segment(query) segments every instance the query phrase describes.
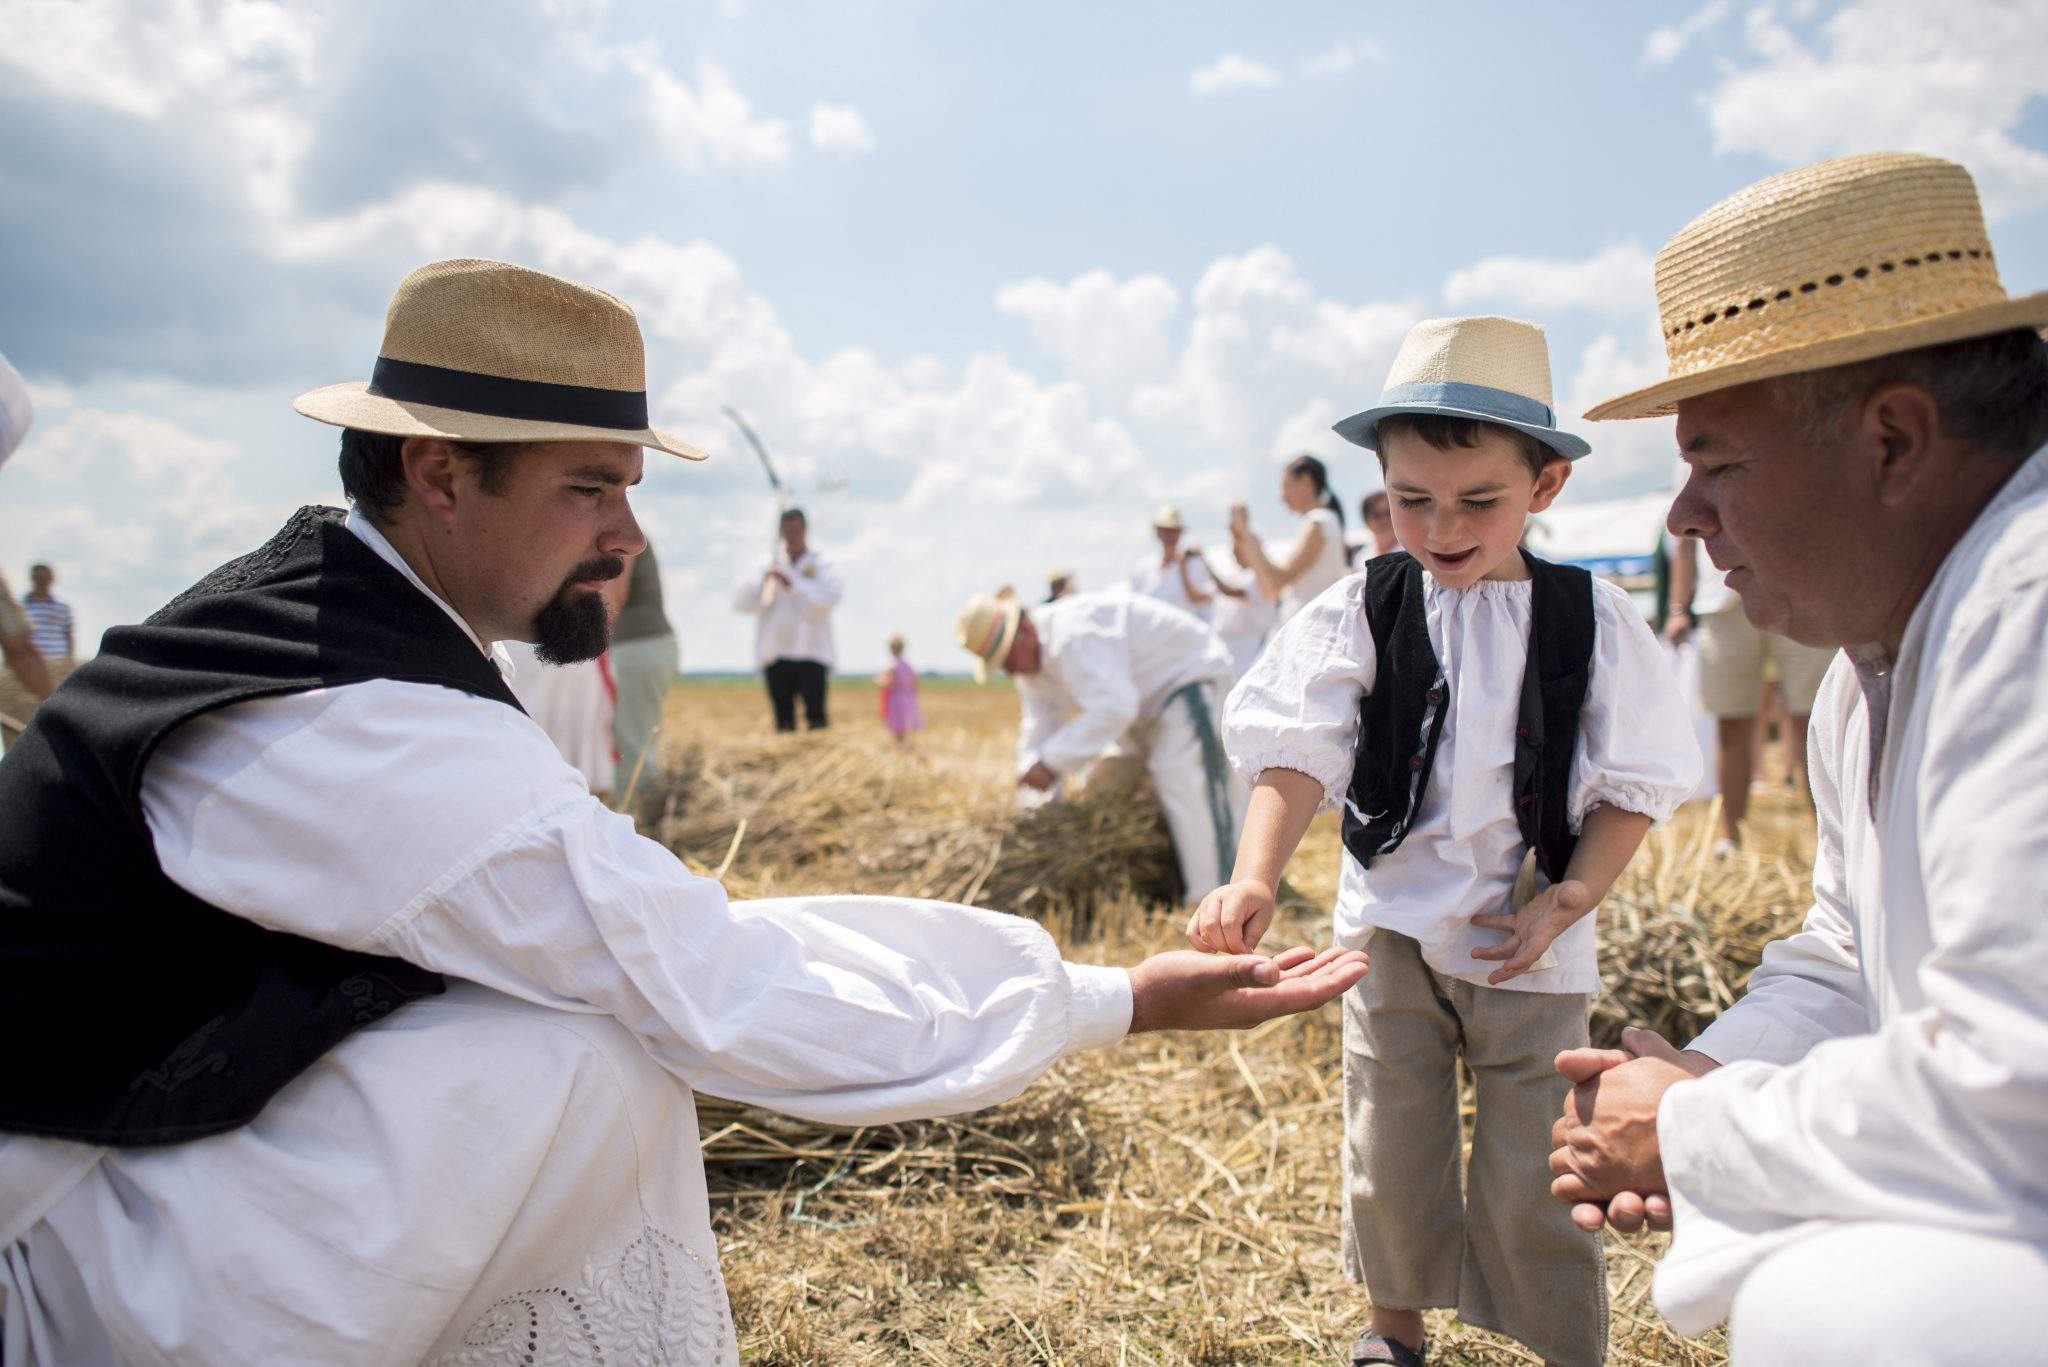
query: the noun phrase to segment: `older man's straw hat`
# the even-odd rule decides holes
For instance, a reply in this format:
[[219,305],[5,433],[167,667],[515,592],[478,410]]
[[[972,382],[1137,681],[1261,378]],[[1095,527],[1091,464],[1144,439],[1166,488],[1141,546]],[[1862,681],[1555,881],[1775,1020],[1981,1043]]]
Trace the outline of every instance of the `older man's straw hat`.
[[1022,607],[1013,594],[1006,592],[995,595],[974,595],[957,618],[955,640],[975,658],[973,672],[977,683],[986,682],[990,672],[1006,658],[1017,634],[1022,615]]
[[401,283],[389,305],[383,342],[370,380],[327,386],[298,397],[296,411],[322,422],[378,433],[480,442],[571,440],[625,442],[703,460],[703,451],[649,426],[643,344],[636,318],[629,306],[603,291],[526,268],[488,260],[461,259],[433,263],[414,271]]
[[1585,415],[1595,420],[1668,415],[1682,399],[1769,378],[1841,365],[1897,352],[2048,323],[2048,292],[2010,299],[2001,285],[1973,181],[1961,165],[1926,156],[1882,152],[1833,160],[1768,178],[1711,207],[1670,240],[1655,259],[1656,288],[1670,375],[1662,382],[1603,403]]
[[1429,414],[1487,421],[1526,432],[1569,460],[1586,454],[1590,448],[1583,439],[1557,429],[1545,334],[1540,326],[1518,320],[1492,316],[1424,320],[1411,329],[1397,354],[1378,404],[1335,424],[1333,431],[1368,450],[1378,450],[1377,423],[1394,414]]
[[1174,505],[1164,505],[1157,511],[1151,525],[1156,529],[1175,530],[1185,530],[1180,510]]

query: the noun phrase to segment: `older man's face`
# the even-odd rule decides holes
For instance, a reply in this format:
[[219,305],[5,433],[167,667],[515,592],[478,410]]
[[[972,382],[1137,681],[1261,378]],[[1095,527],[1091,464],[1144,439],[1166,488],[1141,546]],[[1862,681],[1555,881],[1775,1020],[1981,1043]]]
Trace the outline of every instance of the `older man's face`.
[[1787,409],[1769,384],[1754,384],[1680,402],[1676,438],[1690,473],[1669,514],[1668,526],[1673,535],[1697,537],[1714,565],[1728,571],[1728,585],[1739,594],[1743,611],[1754,626],[1810,645],[1832,647],[1873,640],[1882,625],[1882,595],[1871,581],[1872,529],[1880,523],[1867,472],[1859,480],[1855,450],[1850,443],[1813,444],[1798,414]]

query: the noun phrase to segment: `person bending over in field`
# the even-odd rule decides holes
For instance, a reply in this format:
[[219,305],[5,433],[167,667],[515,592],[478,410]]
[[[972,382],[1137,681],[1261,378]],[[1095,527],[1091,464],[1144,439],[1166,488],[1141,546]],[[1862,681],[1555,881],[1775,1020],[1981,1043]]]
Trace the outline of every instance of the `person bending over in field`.
[[[1326,590],[1286,624],[1228,700],[1224,742],[1238,771],[1256,784],[1232,881],[1201,902],[1187,930],[1198,949],[1248,953],[1269,928],[1280,873],[1320,807],[1342,805],[1344,858],[1335,915],[1337,943],[1370,951],[1374,971],[1344,1000],[1345,1266],[1372,1299],[1372,1324],[1352,1348],[1352,1363],[1421,1363],[1424,1308],[1455,1307],[1462,1321],[1512,1336],[1556,1364],[1599,1364],[1606,1350],[1599,1244],[1545,1198],[1543,1151],[1563,1090],[1551,1064],[1560,1051],[1586,1045],[1589,995],[1598,988],[1593,913],[1653,822],[1667,818],[1696,787],[1702,763],[1677,688],[1645,621],[1622,590],[1518,550],[1527,517],[1551,504],[1587,444],[1553,426],[1545,336],[1537,326],[1494,317],[1423,321],[1406,338],[1379,404],[1338,424],[1336,431],[1380,456],[1401,546]],[[1479,1120],[1462,1185],[1457,1070],[1460,1055],[1474,1078]]]
[[990,668],[1001,668],[1015,679],[1022,709],[1018,743],[1018,783],[1022,793],[1054,795],[1066,778],[1120,747],[1143,756],[1166,817],[1187,901],[1197,901],[1220,884],[1235,855],[1246,789],[1230,775],[1215,721],[1234,668],[1230,650],[1206,623],[1179,607],[1125,591],[1078,593],[1027,610],[1007,591],[972,598],[956,622],[956,641],[974,655],[976,679],[985,681]]

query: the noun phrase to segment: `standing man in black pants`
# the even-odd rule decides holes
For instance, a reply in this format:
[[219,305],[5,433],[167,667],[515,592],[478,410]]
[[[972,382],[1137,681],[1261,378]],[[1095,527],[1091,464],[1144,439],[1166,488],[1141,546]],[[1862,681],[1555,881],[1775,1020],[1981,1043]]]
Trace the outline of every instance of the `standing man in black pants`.
[[796,731],[797,705],[801,699],[806,729],[822,729],[827,726],[826,686],[834,655],[830,616],[844,591],[840,577],[807,542],[807,520],[799,508],[784,511],[779,525],[780,551],[762,572],[742,579],[735,594],[736,609],[757,616],[756,661],[763,670],[778,732]]

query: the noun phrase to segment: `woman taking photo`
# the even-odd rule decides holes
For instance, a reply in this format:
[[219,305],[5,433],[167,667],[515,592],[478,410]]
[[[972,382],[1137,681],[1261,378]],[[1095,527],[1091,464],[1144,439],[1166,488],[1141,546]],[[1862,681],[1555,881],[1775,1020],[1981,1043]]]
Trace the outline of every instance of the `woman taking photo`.
[[1287,465],[1281,483],[1281,495],[1288,508],[1302,517],[1293,545],[1277,556],[1270,555],[1251,529],[1242,504],[1233,506],[1230,527],[1233,549],[1239,564],[1254,572],[1262,589],[1277,599],[1278,619],[1283,622],[1348,572],[1348,556],[1344,536],[1344,516],[1341,504],[1329,488],[1325,466],[1316,456],[1302,455]]

